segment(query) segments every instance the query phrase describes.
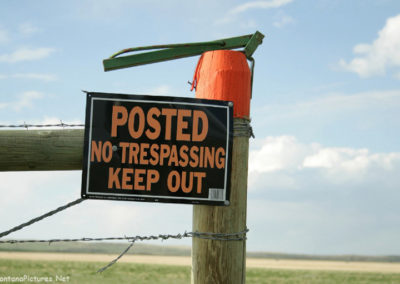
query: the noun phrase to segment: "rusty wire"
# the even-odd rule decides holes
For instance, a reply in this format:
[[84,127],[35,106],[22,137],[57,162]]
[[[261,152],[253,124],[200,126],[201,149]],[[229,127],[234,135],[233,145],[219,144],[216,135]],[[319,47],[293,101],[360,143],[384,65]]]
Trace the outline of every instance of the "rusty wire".
[[[199,238],[207,240],[222,241],[244,241],[247,239],[246,235],[249,230],[247,228],[241,232],[225,233],[203,232],[186,232],[173,235],[169,234],[164,234],[144,236],[137,235],[135,236],[113,237],[93,238],[84,238],[56,239],[29,239],[15,240],[17,239],[0,240],[0,244],[38,243],[46,243],[50,244],[58,242],[80,242],[103,241],[108,241],[125,240],[131,243],[129,245],[117,258],[114,259],[107,265],[97,271],[99,273],[103,272],[114,264],[127,253],[136,241],[157,240],[177,239],[188,238]],[[0,233],[0,238],[8,235],[13,232],[20,230],[25,227],[29,226],[39,221],[49,217],[57,213],[80,203],[85,199],[80,198],[76,200],[59,207],[29,221],[16,226],[9,230]]]
[[38,128],[57,127],[63,127],[61,128],[68,127],[83,127],[86,125],[82,124],[69,124],[61,122],[58,124],[29,124],[23,123],[25,124],[4,125],[0,125],[0,128],[23,128],[27,129],[32,128]]

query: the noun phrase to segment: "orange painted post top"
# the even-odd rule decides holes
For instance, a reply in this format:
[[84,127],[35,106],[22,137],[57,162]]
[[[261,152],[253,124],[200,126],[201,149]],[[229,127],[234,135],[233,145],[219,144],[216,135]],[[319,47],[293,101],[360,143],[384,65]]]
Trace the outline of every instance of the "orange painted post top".
[[203,53],[197,65],[193,80],[192,87],[196,87],[196,98],[205,99],[210,99],[230,101],[234,102],[234,118],[240,118],[249,119],[250,109],[251,87],[251,73],[245,56],[242,52],[227,50],[217,50]]

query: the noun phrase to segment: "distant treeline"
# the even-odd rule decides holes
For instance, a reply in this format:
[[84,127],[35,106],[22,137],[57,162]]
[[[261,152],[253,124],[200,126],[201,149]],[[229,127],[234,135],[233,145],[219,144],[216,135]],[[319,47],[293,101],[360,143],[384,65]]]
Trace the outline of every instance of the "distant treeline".
[[316,260],[337,261],[360,262],[400,262],[400,255],[375,256],[363,255],[318,255],[296,254],[276,253],[262,252],[247,252],[247,256],[253,258],[262,258],[277,259],[308,260]]
[[[107,254],[119,254],[129,245],[126,243],[101,243],[95,242],[91,243],[79,242],[62,242],[60,243],[35,243],[13,244],[0,244],[0,251],[40,252],[74,253]],[[354,261],[363,262],[400,262],[400,255],[377,256],[355,255],[318,255],[296,254],[261,252],[247,252],[247,257],[256,258],[280,259],[317,260],[346,261],[350,262]],[[191,256],[191,248],[188,246],[178,246],[135,244],[127,254],[150,255],[181,256]]]

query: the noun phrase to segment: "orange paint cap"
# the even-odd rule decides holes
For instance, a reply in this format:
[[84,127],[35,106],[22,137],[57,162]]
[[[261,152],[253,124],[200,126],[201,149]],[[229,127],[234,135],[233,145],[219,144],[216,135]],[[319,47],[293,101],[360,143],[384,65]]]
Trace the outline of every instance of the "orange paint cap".
[[194,75],[191,90],[196,89],[195,98],[231,101],[234,103],[234,117],[249,119],[251,91],[251,73],[245,56],[242,52],[227,50],[217,50],[203,53],[198,62]]

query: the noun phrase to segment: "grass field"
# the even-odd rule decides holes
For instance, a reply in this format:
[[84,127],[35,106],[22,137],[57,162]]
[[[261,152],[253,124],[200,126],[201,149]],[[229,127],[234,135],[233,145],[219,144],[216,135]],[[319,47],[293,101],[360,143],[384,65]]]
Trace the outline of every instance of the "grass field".
[[[41,252],[76,253],[101,254],[117,254],[124,250],[127,246],[126,242],[113,243],[107,242],[94,242],[90,243],[80,242],[59,242],[50,244],[46,243],[31,243],[9,244],[0,244],[0,251],[7,252]],[[361,255],[317,255],[297,254],[262,252],[247,252],[247,257],[262,259],[314,260],[333,261],[358,262],[369,262],[400,263],[400,255],[375,256]],[[191,256],[191,246],[179,246],[159,245],[139,243],[135,243],[134,247],[126,254],[140,255]]]
[[[190,266],[174,266],[150,264],[126,263],[118,263],[103,273],[96,273],[97,270],[107,264],[106,262],[63,261],[0,259],[0,282],[5,282],[6,277],[24,277],[24,275],[37,278],[46,277],[53,280],[53,283],[141,283],[145,284],[156,283],[190,283]],[[384,273],[337,271],[303,270],[291,270],[247,268],[247,283],[328,283],[400,283],[400,273]],[[41,283],[46,283],[43,279]]]

